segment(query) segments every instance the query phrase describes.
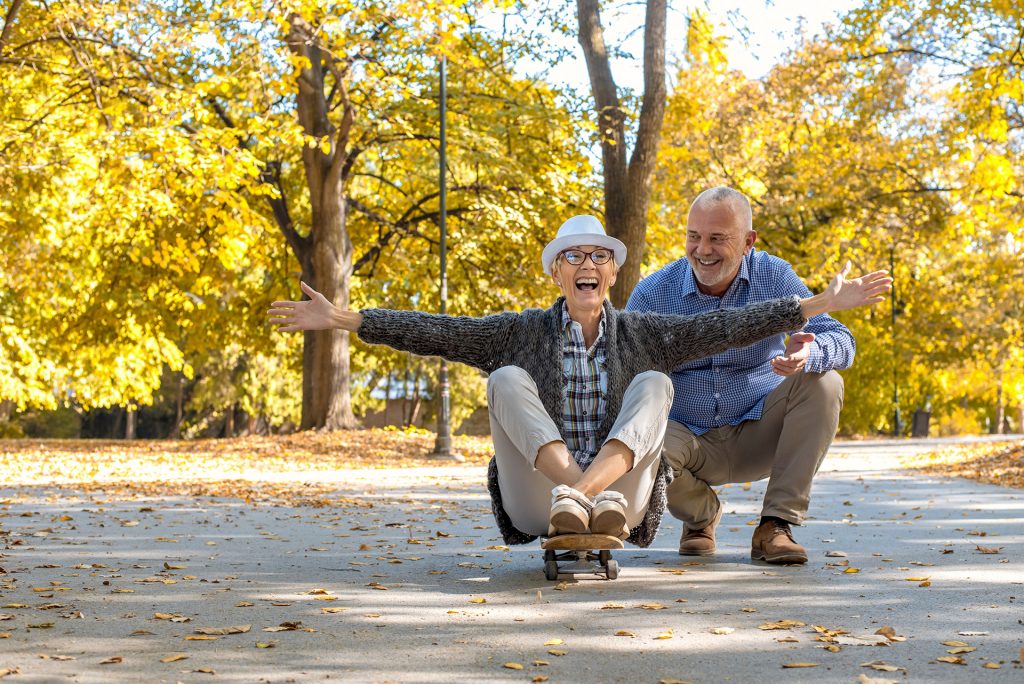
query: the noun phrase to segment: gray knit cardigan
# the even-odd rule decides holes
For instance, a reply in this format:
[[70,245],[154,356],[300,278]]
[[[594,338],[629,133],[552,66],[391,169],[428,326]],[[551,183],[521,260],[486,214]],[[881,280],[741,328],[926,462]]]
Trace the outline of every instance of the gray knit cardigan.
[[[357,332],[364,342],[386,345],[423,356],[438,356],[489,372],[511,364],[525,369],[536,383],[543,406],[561,432],[563,424],[563,344],[561,314],[564,298],[560,298],[548,309],[529,309],[519,313],[509,312],[477,318],[444,316],[411,311],[363,309],[363,321]],[[598,443],[604,442],[619,412],[625,390],[636,375],[652,369],[668,374],[681,364],[733,348],[746,346],[766,337],[801,328],[806,322],[797,296],[737,308],[725,309],[693,316],[667,315],[648,312],[618,311],[605,301],[606,369],[608,381],[605,415],[598,432]],[[663,462],[645,519],[632,531],[628,541],[644,548],[653,542],[665,504],[665,483],[670,473]],[[536,538],[516,529],[504,511],[498,486],[496,465],[492,458],[487,478],[495,519],[507,544],[526,543]]]

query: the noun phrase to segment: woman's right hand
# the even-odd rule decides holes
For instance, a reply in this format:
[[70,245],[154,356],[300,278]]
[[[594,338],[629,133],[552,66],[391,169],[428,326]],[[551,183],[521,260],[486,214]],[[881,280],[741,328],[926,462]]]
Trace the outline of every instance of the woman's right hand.
[[268,313],[272,324],[278,324],[282,332],[331,329],[338,328],[352,332],[358,329],[362,321],[362,315],[357,312],[345,311],[335,306],[321,294],[305,283],[300,281],[301,290],[311,299],[302,301],[275,301]]

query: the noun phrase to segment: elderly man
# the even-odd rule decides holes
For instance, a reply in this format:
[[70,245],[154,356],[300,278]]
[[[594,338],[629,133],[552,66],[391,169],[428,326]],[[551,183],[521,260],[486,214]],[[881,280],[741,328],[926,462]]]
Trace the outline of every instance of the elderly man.
[[[669,512],[685,523],[679,547],[679,554],[706,556],[716,551],[715,532],[723,511],[713,486],[768,478],[760,522],[752,537],[751,558],[772,563],[805,563],[807,551],[794,539],[790,526],[803,523],[809,504],[812,481],[835,435],[843,399],[843,380],[835,370],[848,368],[853,362],[855,346],[850,330],[826,314],[814,316],[799,332],[771,337],[741,349],[734,349],[678,366],[671,375],[675,392],[663,454],[677,476],[667,491]],[[749,201],[740,191],[718,186],[699,195],[690,208],[686,232],[686,256],[642,280],[631,294],[626,310],[690,315],[744,306],[791,295],[806,296],[810,292],[786,261],[754,248],[757,239]]]

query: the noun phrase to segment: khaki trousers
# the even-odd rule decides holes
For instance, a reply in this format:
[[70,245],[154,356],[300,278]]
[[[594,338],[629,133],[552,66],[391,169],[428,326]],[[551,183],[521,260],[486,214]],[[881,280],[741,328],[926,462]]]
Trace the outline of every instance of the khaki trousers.
[[697,437],[682,424],[669,420],[663,454],[676,477],[667,490],[668,508],[671,514],[694,529],[709,525],[721,505],[712,487],[728,483],[749,482],[769,478],[761,515],[777,517],[801,525],[809,506],[812,481],[835,435],[843,399],[843,380],[836,371],[822,373],[799,372],[788,377],[766,397],[762,419],[746,421],[736,426],[722,426]]
[[[564,441],[541,402],[535,381],[524,369],[507,365],[490,374],[487,389],[490,423],[503,507],[516,528],[526,534],[547,535],[551,503],[551,491],[555,484],[534,467],[539,449],[550,442]],[[660,464],[660,458],[673,391],[670,379],[663,373],[649,371],[635,376],[624,394],[621,409],[606,439],[620,440],[634,452],[634,467],[607,488],[622,493],[627,499],[626,522],[631,529],[639,524],[644,517]]]

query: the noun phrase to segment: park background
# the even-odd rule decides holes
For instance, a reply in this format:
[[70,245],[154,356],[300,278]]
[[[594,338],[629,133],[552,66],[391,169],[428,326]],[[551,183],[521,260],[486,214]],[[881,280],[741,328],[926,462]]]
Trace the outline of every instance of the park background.
[[[682,256],[687,203],[707,186],[730,184],[751,196],[760,248],[788,259],[816,292],[847,258],[858,272],[891,267],[896,281],[892,299],[874,309],[839,314],[857,337],[857,361],[847,372],[841,435],[908,434],[911,411],[929,410],[933,435],[1024,431],[1024,136],[1024,21],[1014,0],[848,2],[825,24],[790,21],[755,75],[732,64],[760,34],[750,11],[715,12],[707,3],[676,3],[666,10],[663,54],[643,48],[658,3],[602,3],[614,107],[596,105],[578,41],[577,2],[176,2],[4,2],[0,18],[0,437],[227,437],[386,424],[433,427],[437,411],[437,361],[365,345],[336,333],[280,334],[265,321],[270,301],[299,298],[299,277],[349,307],[439,309],[439,58],[447,64],[447,312],[474,316],[549,304],[556,292],[541,274],[539,252],[565,217],[594,212],[631,245],[632,280]],[[453,428],[464,433],[486,432],[484,378],[471,368],[451,366]],[[750,2],[751,12],[785,14],[784,3]],[[629,287],[619,287],[612,298],[623,304]]]

